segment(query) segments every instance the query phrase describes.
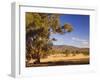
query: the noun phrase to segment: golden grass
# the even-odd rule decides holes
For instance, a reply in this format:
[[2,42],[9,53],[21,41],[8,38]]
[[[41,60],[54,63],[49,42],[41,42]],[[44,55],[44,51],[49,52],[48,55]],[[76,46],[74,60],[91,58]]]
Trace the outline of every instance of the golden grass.
[[[55,55],[51,55],[46,58],[43,58],[39,60],[42,62],[50,62],[63,61],[76,61],[84,59],[89,59],[89,55],[86,56],[86,55],[81,54],[77,54],[74,56],[71,54],[67,56],[64,55],[66,54],[53,54]],[[36,60],[32,59],[28,62],[31,63],[36,62],[34,61]]]
[[[66,61],[75,60],[84,59],[88,59],[89,57],[90,56],[86,56],[82,54],[78,54],[74,56],[73,57],[71,53],[69,56],[64,56],[63,53],[61,57],[61,54],[60,54],[56,56],[54,55],[48,56],[48,58],[42,59],[41,58],[41,62],[46,62],[53,61],[51,62],[60,61]],[[59,55],[60,55],[60,56],[59,57]]]

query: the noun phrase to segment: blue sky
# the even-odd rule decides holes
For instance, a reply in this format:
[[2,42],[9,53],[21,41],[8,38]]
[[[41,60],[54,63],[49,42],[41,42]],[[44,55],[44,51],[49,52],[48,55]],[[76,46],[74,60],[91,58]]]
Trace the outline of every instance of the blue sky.
[[68,32],[62,35],[60,34],[53,34],[49,37],[53,38],[56,38],[57,40],[58,41],[53,41],[53,44],[56,45],[67,45],[74,46],[82,48],[87,48],[88,47],[89,49],[89,15],[80,15],[66,14],[62,14],[60,17],[60,19],[61,25],[65,25],[63,24],[68,23],[72,25],[73,27],[73,31],[69,33]]

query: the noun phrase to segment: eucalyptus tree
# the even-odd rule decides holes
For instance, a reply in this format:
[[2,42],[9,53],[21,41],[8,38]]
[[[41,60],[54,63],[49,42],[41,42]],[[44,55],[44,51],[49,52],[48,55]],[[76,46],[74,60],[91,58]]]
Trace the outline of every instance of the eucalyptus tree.
[[52,48],[53,44],[52,40],[53,41],[55,41],[58,39],[52,38],[51,40],[50,36],[51,34],[60,33],[58,34],[63,34],[67,32],[71,32],[73,29],[71,25],[72,24],[67,24],[67,23],[62,26],[61,27],[60,18],[59,19],[60,15],[58,14],[54,14],[40,13],[26,12],[25,16],[26,20],[26,52],[27,54],[31,54],[35,53],[36,57],[36,63],[40,63],[40,55],[44,53],[46,53],[46,55],[51,48]]

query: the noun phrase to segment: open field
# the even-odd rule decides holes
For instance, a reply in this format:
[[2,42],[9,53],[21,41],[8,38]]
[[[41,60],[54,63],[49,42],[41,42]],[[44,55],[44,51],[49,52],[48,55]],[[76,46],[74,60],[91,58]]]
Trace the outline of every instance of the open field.
[[74,56],[71,54],[67,56],[66,56],[63,54],[53,54],[55,55],[51,55],[46,58],[44,58],[40,59],[40,63],[38,64],[33,63],[35,62],[35,59],[31,59],[27,64],[26,62],[26,67],[32,67],[45,66],[52,66],[65,65],[76,65],[85,64],[89,64],[89,56],[88,55],[78,54]]

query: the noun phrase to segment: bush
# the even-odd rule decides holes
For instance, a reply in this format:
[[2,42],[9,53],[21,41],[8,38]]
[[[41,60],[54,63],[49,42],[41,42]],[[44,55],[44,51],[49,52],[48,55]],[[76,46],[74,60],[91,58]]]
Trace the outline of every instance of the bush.
[[83,52],[83,54],[87,56],[88,54],[89,56],[89,52]]

